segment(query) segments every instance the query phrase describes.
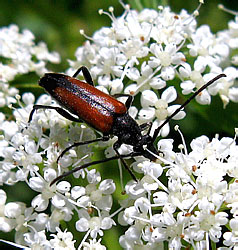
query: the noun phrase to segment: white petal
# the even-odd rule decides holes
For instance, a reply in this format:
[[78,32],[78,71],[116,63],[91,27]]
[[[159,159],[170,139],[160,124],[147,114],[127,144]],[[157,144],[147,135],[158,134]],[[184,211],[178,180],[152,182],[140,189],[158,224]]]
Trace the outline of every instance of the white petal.
[[89,205],[87,204],[89,204],[91,200],[90,200],[89,196],[83,195],[85,196],[80,197],[77,201],[78,206],[81,207],[85,207]]
[[30,178],[29,182],[29,186],[34,190],[38,192],[41,192],[43,190],[45,183],[43,179],[39,177],[33,177],[31,178]]
[[216,214],[215,217],[215,221],[220,224],[223,225],[227,224],[228,220],[228,218],[227,220],[228,214],[225,212],[220,212]]
[[193,151],[195,151],[202,152],[205,147],[206,147],[209,142],[209,138],[208,137],[203,135],[204,136],[197,137],[195,140],[194,138],[190,144],[191,147]]
[[237,232],[238,230],[238,219],[236,219],[232,218],[229,223],[231,228],[232,228],[232,230]]
[[23,93],[22,98],[23,102],[27,105],[33,104],[35,101],[35,97],[32,93],[28,92],[27,93]]
[[100,200],[95,202],[95,204],[98,208],[99,209],[106,211],[108,211],[108,213],[111,209],[113,203],[112,196],[110,195],[105,195],[107,196],[102,196]]
[[143,121],[150,121],[154,118],[155,114],[155,109],[151,107],[147,108],[142,108],[139,112],[139,119]]
[[174,225],[176,222],[172,214],[170,213],[165,212],[164,215],[164,220],[165,224],[169,225],[170,226]]
[[56,186],[58,191],[62,193],[65,193],[70,191],[71,185],[69,182],[65,181],[63,181],[59,182]]
[[7,197],[7,196],[4,190],[0,190],[0,205],[4,205],[6,201]]
[[141,74],[144,76],[150,76],[153,72],[150,66],[145,63],[147,62],[143,62],[141,66]]
[[169,67],[164,67],[161,71],[161,76],[165,81],[172,80],[174,79],[175,75],[175,71],[173,67],[171,66],[167,66]]
[[9,218],[17,218],[20,214],[21,216],[22,210],[22,209],[21,205],[15,202],[10,202],[6,204],[4,211],[5,216]]
[[154,176],[156,178],[157,178],[162,175],[163,170],[160,164],[159,164],[152,162],[148,161],[144,161],[142,164],[144,173],[146,173],[146,174]]
[[39,213],[35,220],[37,224],[41,224],[42,225],[47,223],[49,219],[49,215],[48,215],[44,213],[40,213],[40,215]]
[[238,102],[238,87],[233,87],[231,88],[230,88],[228,92],[229,94],[228,95],[230,100],[236,103]]
[[126,185],[126,192],[133,196],[138,196],[142,195],[145,191],[143,187],[139,184],[132,182],[134,183],[130,185]]
[[117,54],[116,57],[116,64],[119,65],[124,65],[127,61],[127,59],[125,55],[121,53],[119,54]]
[[164,125],[161,130],[160,134],[162,137],[166,137],[169,133],[170,130],[169,123],[168,123]]
[[88,230],[89,226],[89,223],[87,219],[83,218],[82,218],[76,222],[76,230],[80,232],[84,232]]
[[159,204],[157,205],[161,206],[167,203],[168,201],[168,194],[166,192],[160,191],[155,193],[154,192],[153,197],[154,203]]
[[85,195],[86,191],[84,187],[78,186],[74,186],[71,190],[71,195],[73,199],[77,199],[82,196]]
[[224,69],[224,74],[226,74],[226,80],[229,81],[233,80],[238,77],[238,70],[234,67],[228,67]]
[[65,200],[58,195],[54,195],[52,198],[52,203],[55,207],[59,208],[63,208],[61,207],[65,206],[66,203]]
[[203,73],[207,65],[207,60],[203,59],[205,58],[200,56],[195,60],[194,65],[194,69],[197,71],[202,73],[202,71]]
[[214,46],[214,52],[219,55],[223,57],[228,57],[229,53],[229,46],[223,43],[222,44],[218,43]]
[[166,46],[164,50],[165,51],[169,53],[170,54],[175,54],[177,49],[175,44],[171,43],[170,43],[167,45]]
[[35,197],[33,199],[31,203],[32,207],[36,209],[35,210],[38,212],[43,211],[47,208],[49,202],[47,198],[47,200],[45,199],[43,199],[42,194],[40,194]]
[[[179,111],[178,114],[177,114],[171,119],[178,120],[183,119],[186,115],[187,114],[183,111]],[[181,105],[171,105],[173,106],[169,106],[167,110],[168,110],[168,114],[170,115],[174,113]]]
[[162,175],[163,171],[163,169],[160,164],[155,163],[151,162],[150,167],[151,174],[156,178],[157,178]]
[[154,57],[150,57],[150,62],[149,60],[148,65],[152,68],[157,68],[159,70],[161,67],[161,62],[159,58]]
[[101,228],[104,230],[110,229],[112,226],[113,225],[115,225],[115,223],[111,218],[107,217],[103,218],[103,219],[101,223]]
[[48,182],[49,182],[53,181],[56,177],[56,171],[53,169],[48,168],[48,170],[47,168],[44,172],[44,179]]
[[103,194],[108,195],[108,194],[112,194],[115,191],[116,187],[114,181],[110,179],[105,179],[107,180],[104,180],[100,183],[99,188],[99,190],[101,190]]
[[133,81],[135,81],[139,79],[140,75],[140,73],[138,69],[134,67],[133,67],[129,69],[126,75],[127,75],[127,77]]
[[161,96],[161,99],[165,100],[168,103],[172,102],[177,98],[177,94],[176,90],[174,86],[171,86],[169,87],[165,90],[163,92]]
[[166,240],[167,237],[166,236],[164,230],[161,230],[161,229],[157,227],[157,228],[154,229],[151,235],[151,239],[152,238],[154,242],[158,242],[158,243]]
[[106,75],[102,75],[104,76],[99,76],[97,81],[99,85],[99,86],[106,87],[104,88],[108,87],[108,85],[110,82],[110,76]]
[[162,139],[160,140],[159,140],[157,145],[159,150],[163,151],[168,150],[166,151],[171,150],[171,152],[173,148],[173,144],[174,140],[172,139]]
[[182,52],[178,52],[172,56],[172,64],[177,64],[178,65],[182,63],[180,62],[183,62],[185,58],[185,56]]
[[180,73],[182,77],[188,78],[190,76],[191,72],[191,66],[187,63],[182,63],[181,67],[179,67],[179,73]]
[[126,94],[133,95],[137,90],[137,84],[131,84],[125,88],[124,93]]
[[135,226],[131,226],[125,233],[126,238],[130,239],[131,241],[135,241],[139,239],[140,238],[141,230],[140,230],[136,227]]
[[143,197],[141,197],[137,199],[134,204],[135,207],[139,214],[140,213],[147,213],[149,210],[151,206],[150,207],[150,203],[149,200]]
[[152,88],[155,89],[161,89],[165,87],[166,85],[166,81],[163,80],[158,76],[154,77],[150,80],[150,81],[149,83]]
[[207,105],[211,103],[211,97],[207,90],[206,89],[204,90],[195,98],[198,103],[203,105]]
[[162,45],[156,43],[152,43],[150,47],[150,49],[151,53],[155,55],[157,57],[159,57],[160,54],[163,50]]
[[196,86],[195,83],[190,80],[186,80],[188,81],[183,81],[180,85],[180,87],[183,89],[182,92],[185,96],[186,95],[191,93],[195,87]]
[[141,103],[142,107],[147,108],[150,106],[154,106],[154,105],[158,99],[157,95],[152,91],[150,90],[145,90],[142,92],[141,99]]
[[27,142],[25,145],[25,149],[28,154],[33,155],[36,151],[36,146],[35,142],[31,141]]
[[4,232],[9,232],[16,226],[13,220],[11,219],[6,218],[2,217],[0,217],[0,230]]
[[129,115],[134,119],[135,119],[138,113],[138,109],[134,106],[131,106],[128,111]]
[[123,83],[120,79],[116,79],[112,81],[111,81],[109,85],[109,86],[111,89],[111,95],[118,94],[116,93],[121,93],[121,92],[123,89]]

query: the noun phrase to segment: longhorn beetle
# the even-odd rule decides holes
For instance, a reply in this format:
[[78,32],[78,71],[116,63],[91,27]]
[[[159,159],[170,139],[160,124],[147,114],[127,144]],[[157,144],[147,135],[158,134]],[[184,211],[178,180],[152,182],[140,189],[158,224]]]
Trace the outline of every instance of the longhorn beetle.
[[[220,74],[211,80],[199,89],[182,105],[157,128],[156,128],[152,137],[150,134],[152,123],[144,123],[140,125],[128,114],[128,110],[133,100],[132,95],[118,94],[111,96],[95,88],[90,73],[86,67],[81,66],[72,77],[63,74],[55,73],[46,73],[39,81],[39,85],[43,87],[63,108],[44,105],[34,105],[29,117],[28,124],[32,119],[34,112],[39,109],[53,109],[66,118],[75,122],[84,122],[102,133],[102,137],[82,142],[76,142],[62,151],[57,160],[57,163],[64,154],[72,148],[78,146],[100,141],[107,141],[113,136],[117,136],[118,140],[114,143],[113,148],[116,153],[113,157],[84,164],[69,171],[59,176],[52,181],[51,185],[63,178],[75,172],[90,166],[116,159],[120,159],[134,180],[138,181],[124,160],[127,157],[143,156],[152,161],[156,160],[155,154],[159,153],[155,147],[154,143],[158,135],[161,128],[173,117],[180,111],[197,95],[208,86],[226,75]],[[118,150],[122,144],[127,144],[133,146],[133,152],[121,156]],[[86,83],[75,78],[82,70]],[[127,97],[126,103],[124,104],[116,99],[116,98],[123,96]],[[143,135],[141,131],[148,129],[147,133]]]

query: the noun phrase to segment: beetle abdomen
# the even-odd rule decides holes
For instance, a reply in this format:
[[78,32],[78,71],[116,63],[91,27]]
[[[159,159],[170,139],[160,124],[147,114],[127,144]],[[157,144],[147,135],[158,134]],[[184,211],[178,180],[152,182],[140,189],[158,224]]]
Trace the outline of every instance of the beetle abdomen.
[[[71,77],[60,74],[49,73],[40,79],[39,84],[63,106],[71,112],[76,115],[87,123],[91,126],[100,131],[104,133],[110,133],[113,125],[113,120],[116,115],[121,115],[127,112],[127,110],[124,104],[112,97],[106,94],[87,83],[81,81]],[[60,78],[60,81],[57,79]]]

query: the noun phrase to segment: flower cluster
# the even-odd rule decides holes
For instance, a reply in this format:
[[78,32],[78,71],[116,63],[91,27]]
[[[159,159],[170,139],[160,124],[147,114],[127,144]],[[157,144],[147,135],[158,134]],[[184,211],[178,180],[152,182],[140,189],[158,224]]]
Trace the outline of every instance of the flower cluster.
[[[195,98],[201,104],[211,104],[211,96],[219,95],[225,107],[230,101],[238,103],[238,90],[235,84],[235,80],[238,76],[238,71],[235,67],[237,54],[235,54],[238,47],[237,29],[238,19],[229,22],[229,28],[216,34],[212,33],[208,25],[204,25],[197,28],[196,16],[198,13],[197,9],[191,16],[183,9],[180,14],[173,13],[169,7],[159,7],[158,11],[150,9],[145,9],[140,12],[130,9],[128,5],[124,5],[125,11],[121,17],[115,18],[113,14],[113,7],[109,8],[109,13],[100,10],[99,13],[108,15],[112,21],[112,27],[104,27],[96,32],[93,37],[88,39],[83,46],[78,48],[75,54],[77,61],[69,61],[71,66],[67,73],[72,74],[81,65],[87,66],[93,77],[98,84],[100,89],[111,94],[124,92],[135,96],[141,91],[140,100],[141,107],[132,107],[129,111],[134,118],[138,114],[138,122],[154,121],[156,127],[164,121],[179,105],[170,105],[177,97],[177,90],[173,87],[179,78],[180,86],[184,95],[192,93],[218,74],[225,73],[227,77],[219,80]],[[161,136],[167,136],[169,132],[169,124],[161,129]],[[181,112],[172,119],[184,119],[185,113]]]
[[[92,140],[96,138],[94,131],[85,125],[73,123],[51,109],[39,110],[35,112],[30,124],[28,124],[29,115],[35,102],[33,93],[25,93],[20,97],[17,90],[9,87],[9,82],[17,75],[33,71],[40,75],[46,71],[46,62],[59,62],[58,54],[49,53],[45,44],[35,45],[33,33],[26,31],[20,34],[16,25],[0,29],[1,56],[7,59],[8,64],[0,64],[1,76],[0,106],[3,107],[15,102],[17,107],[12,108],[14,120],[6,120],[4,114],[0,112],[0,128],[1,132],[0,151],[0,185],[14,186],[23,181],[35,194],[29,207],[22,200],[8,202],[8,194],[0,188],[0,230],[6,233],[15,230],[15,244],[40,249],[105,249],[101,242],[105,231],[115,226],[126,226],[125,233],[119,237],[119,244],[126,249],[134,249],[138,247],[161,249],[167,244],[169,248],[193,247],[195,249],[209,249],[210,244],[220,242],[229,247],[237,246],[238,208],[237,204],[238,174],[238,146],[235,138],[215,136],[211,141],[205,134],[193,140],[190,144],[191,150],[188,150],[182,133],[176,128],[182,139],[179,153],[173,149],[173,139],[161,139],[156,146],[161,154],[155,155],[158,161],[152,162],[139,155],[132,164],[133,171],[142,175],[138,182],[131,180],[124,186],[127,197],[119,202],[119,208],[114,210],[113,195],[117,187],[112,179],[102,179],[101,174],[94,169],[82,169],[73,175],[81,180],[76,185],[64,180],[53,185],[49,185],[55,178],[68,170],[90,162],[95,149],[92,144],[73,148],[62,157],[59,164],[56,163],[60,152],[75,142]],[[225,107],[230,101],[238,103],[238,89],[235,85],[235,80],[238,76],[236,50],[238,46],[238,18],[230,22],[228,29],[214,35],[206,25],[197,28],[196,22],[197,10],[191,15],[184,10],[179,14],[175,14],[167,7],[156,10],[148,9],[138,12],[123,4],[125,11],[120,18],[115,18],[112,7],[108,13],[100,10],[101,14],[106,14],[112,19],[112,26],[98,31],[76,51],[76,61],[71,61],[67,74],[72,75],[82,64],[88,67],[100,90],[113,95],[119,93],[130,94],[140,99],[140,106],[131,106],[128,113],[140,123],[153,121],[152,131],[180,106],[172,104],[178,96],[177,83],[180,83],[183,96],[192,93],[213,77],[220,73],[228,74],[226,78],[221,79],[199,94],[196,99],[199,104],[210,104],[212,95],[219,95]],[[36,100],[36,104],[57,106],[58,104],[48,95],[42,95]],[[109,146],[113,140],[106,142],[100,142],[99,146],[107,147],[105,154],[109,157],[113,152]],[[162,129],[161,136],[167,136],[170,130],[167,123]],[[183,119],[186,113],[181,110],[173,119]],[[76,237],[66,229],[66,223],[78,233]],[[123,144],[120,149],[120,154],[129,149]]]
[[59,55],[57,52],[49,53],[46,44],[42,42],[36,45],[34,41],[34,36],[30,30],[24,30],[20,34],[18,26],[14,25],[10,25],[9,27],[4,27],[0,29],[0,56],[6,60],[0,63],[0,69],[1,81],[7,82],[13,80],[17,74],[25,74],[29,72],[35,72],[40,75],[41,75],[47,71],[46,66],[47,62],[55,63],[59,63],[60,60]]
[[1,58],[0,67],[0,107],[3,107],[13,103],[16,103],[15,96],[19,91],[15,88],[9,86],[8,82],[13,80],[17,75],[21,75],[30,72],[35,72],[39,75],[43,75],[43,73],[47,72],[46,65],[47,62],[55,63],[59,63],[60,59],[59,54],[55,52],[51,53],[48,50],[46,44],[42,42],[36,45],[34,41],[34,35],[29,30],[25,30],[20,34],[18,26],[14,25],[10,25],[9,27],[4,27],[0,29],[0,54]]
[[[123,236],[120,237],[120,244],[127,249],[132,249],[137,245],[145,245],[155,249],[163,246],[164,241],[169,242],[169,246],[174,249],[178,249],[189,244],[196,248],[200,249],[199,245],[203,243],[209,249],[209,239],[214,242],[218,242],[222,235],[222,227],[228,223],[228,217],[229,213],[223,211],[225,207],[231,208],[231,215],[233,218],[230,222],[235,230],[224,234],[224,244],[228,246],[235,246],[237,237],[235,238],[237,218],[237,208],[236,204],[237,178],[238,146],[234,138],[224,137],[220,139],[217,136],[210,141],[208,137],[204,136],[200,136],[191,142],[191,152],[187,152],[186,145],[182,145],[180,154],[173,151],[173,142],[168,139],[161,140],[158,145],[164,156],[161,160],[160,164],[152,163],[147,161],[139,162],[135,165],[145,174],[140,183],[131,182],[127,184],[126,189],[129,196],[128,200],[134,200],[133,205],[126,207],[121,216],[121,223],[129,225],[129,227]],[[166,187],[158,180],[163,171],[162,166],[166,167],[167,185]],[[233,184],[227,181],[228,176],[234,180]]]

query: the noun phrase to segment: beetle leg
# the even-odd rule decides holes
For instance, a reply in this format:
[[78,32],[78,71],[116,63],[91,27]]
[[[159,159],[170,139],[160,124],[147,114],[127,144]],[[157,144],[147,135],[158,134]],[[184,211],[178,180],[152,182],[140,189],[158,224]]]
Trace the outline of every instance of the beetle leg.
[[129,107],[130,108],[134,98],[133,96],[129,95],[127,100],[125,104],[125,105],[128,111]]
[[131,105],[131,104],[133,101],[134,97],[128,94],[113,94],[115,95],[110,95],[115,98],[122,97],[128,97],[128,99],[126,101],[125,105],[127,109],[129,109]]
[[84,66],[80,67],[74,74],[73,77],[76,78],[81,71],[82,71],[84,78],[88,84],[92,85],[93,87],[94,85],[94,84],[90,73],[88,69]]
[[[79,171],[88,167],[91,166],[99,164],[113,160],[120,159],[124,158],[137,156],[140,155],[140,154],[133,152],[126,155],[119,155],[121,154],[108,158],[106,158],[102,160],[93,161],[88,163],[86,163],[67,172],[66,172],[63,174],[54,179],[50,184],[50,186],[57,182],[58,181],[70,175],[75,172]],[[134,180],[137,181],[134,175],[132,174]],[[130,170],[129,171],[130,173]]]
[[64,154],[70,150],[71,148],[79,146],[88,144],[99,141],[105,141],[109,140],[109,137],[107,136],[102,136],[104,137],[93,139],[95,140],[90,140],[81,142],[77,142],[68,147],[62,151],[60,155],[58,157],[56,163],[57,161],[57,165],[60,159],[61,158],[62,158]]
[[67,119],[75,122],[84,122],[83,120],[76,118],[73,116],[68,112],[60,107],[49,106],[45,105],[34,105],[32,110],[29,116],[28,123],[30,123],[33,117],[34,112],[39,109],[53,109],[55,110],[61,115]]
[[147,122],[140,125],[141,132],[142,131],[143,131],[148,128],[149,128],[148,133],[149,135],[152,126],[152,122]]
[[[126,169],[130,174],[133,179],[137,182],[138,182],[137,178],[135,176],[125,161],[118,151],[118,149],[121,145],[121,143],[117,141],[117,143],[116,141],[113,145],[113,148],[116,153],[118,157],[121,161]],[[134,153],[130,154],[131,155]]]
[[118,93],[119,94],[110,95],[115,98],[123,97],[127,97],[132,96],[128,94],[124,94]]

